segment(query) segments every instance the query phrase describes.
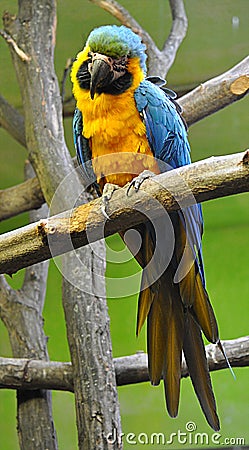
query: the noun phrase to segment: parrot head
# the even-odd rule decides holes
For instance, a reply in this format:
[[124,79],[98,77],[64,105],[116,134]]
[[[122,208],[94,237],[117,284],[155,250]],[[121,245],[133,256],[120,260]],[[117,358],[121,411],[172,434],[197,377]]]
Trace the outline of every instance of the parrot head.
[[139,83],[146,73],[146,61],[145,46],[142,42],[140,37],[128,28],[124,26],[119,26],[113,25],[111,26],[102,26],[93,30],[88,37],[85,47],[77,56],[77,58],[73,65],[71,77],[73,84],[77,86],[76,89],[81,89],[90,91],[90,96],[93,101],[95,93],[99,94],[103,93],[117,95],[126,91],[133,83],[134,76],[140,73]]

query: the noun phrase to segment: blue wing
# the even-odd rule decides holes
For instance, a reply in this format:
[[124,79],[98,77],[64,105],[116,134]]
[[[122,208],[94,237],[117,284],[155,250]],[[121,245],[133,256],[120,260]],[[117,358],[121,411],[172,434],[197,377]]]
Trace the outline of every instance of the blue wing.
[[73,129],[74,143],[76,151],[78,162],[81,168],[84,179],[87,186],[93,185],[98,195],[101,195],[98,183],[96,182],[96,178],[95,174],[93,170],[91,157],[92,157],[91,151],[88,139],[83,136],[83,119],[81,111],[77,107],[74,112],[73,123]]
[[[154,79],[152,84],[149,80],[144,80],[139,86],[135,92],[135,99],[138,110],[142,113],[144,118],[148,140],[155,157],[163,162],[160,168],[163,171],[173,169],[191,163],[190,152],[190,148],[188,140],[186,127],[180,115],[180,108],[176,103],[172,91],[162,88],[161,78],[154,85]],[[203,222],[201,206],[197,203],[192,206],[179,210],[179,215],[184,223],[189,241],[198,264],[203,283],[205,287],[205,281],[202,257],[201,243],[203,228]]]

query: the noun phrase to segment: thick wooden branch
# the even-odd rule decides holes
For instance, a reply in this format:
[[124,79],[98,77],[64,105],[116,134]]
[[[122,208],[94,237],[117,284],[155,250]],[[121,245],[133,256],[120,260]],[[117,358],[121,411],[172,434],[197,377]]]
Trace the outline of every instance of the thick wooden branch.
[[192,91],[180,98],[177,102],[183,107],[183,115],[189,126],[212,114],[238,100],[239,100],[249,93],[249,56],[248,56],[231,69],[224,73],[202,84]]
[[[49,362],[31,359],[4,358],[0,358],[0,388],[17,389],[44,389],[70,391],[74,392],[73,380],[73,376],[71,363],[65,362]],[[147,353],[139,352],[137,354],[124,357],[114,358],[114,362],[117,381],[118,386],[149,381]],[[221,341],[224,347],[228,358],[232,367],[249,367],[249,336],[233,339],[235,340]],[[222,370],[228,368],[223,355],[217,346],[213,344],[206,345],[206,352],[210,371]],[[182,377],[189,377],[185,361],[183,361],[182,368]]]
[[153,210],[153,216],[162,215],[164,208],[170,211],[185,207],[197,202],[201,202],[216,198],[249,191],[249,151],[236,154],[211,158],[161,174],[144,182],[139,192],[129,191],[133,194],[126,196],[126,188],[118,189],[114,194],[107,210],[112,219],[107,221],[101,212],[101,200],[97,199],[58,216],[54,216],[39,222],[5,234],[0,239],[1,254],[0,259],[0,273],[12,273],[31,264],[36,263],[85,245],[90,241],[93,242],[123,229],[127,229],[148,219]]
[[186,34],[188,24],[187,17],[185,12],[183,0],[170,0],[170,5],[172,16],[172,27],[169,35],[163,47],[162,51],[158,49],[158,48],[151,37],[130,14],[127,10],[114,0],[89,0],[93,3],[107,11],[117,19],[124,25],[130,28],[141,37],[147,48],[148,60],[148,71],[149,75],[157,75],[158,71],[158,67],[160,67],[160,73],[162,76],[166,76],[168,71],[172,65],[179,47]]

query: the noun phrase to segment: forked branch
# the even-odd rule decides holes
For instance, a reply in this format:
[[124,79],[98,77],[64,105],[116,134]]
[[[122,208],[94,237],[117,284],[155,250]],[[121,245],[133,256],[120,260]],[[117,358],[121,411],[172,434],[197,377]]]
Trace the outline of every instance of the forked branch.
[[93,3],[104,9],[120,21],[120,23],[130,28],[141,37],[147,48],[148,58],[148,73],[155,76],[158,72],[158,68],[160,67],[160,73],[166,76],[168,71],[174,62],[177,51],[179,49],[180,45],[186,34],[188,23],[183,0],[170,0],[170,5],[172,17],[172,25],[170,33],[166,40],[162,50],[160,51],[151,37],[130,14],[127,10],[114,0],[89,0]]

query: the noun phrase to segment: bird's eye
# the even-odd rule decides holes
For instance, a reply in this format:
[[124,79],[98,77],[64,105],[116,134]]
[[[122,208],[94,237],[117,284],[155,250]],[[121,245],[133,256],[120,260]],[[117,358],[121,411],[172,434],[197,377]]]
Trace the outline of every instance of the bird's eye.
[[93,54],[92,52],[88,52],[88,57],[90,61],[92,60]]

